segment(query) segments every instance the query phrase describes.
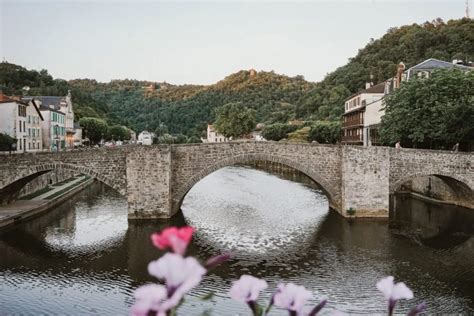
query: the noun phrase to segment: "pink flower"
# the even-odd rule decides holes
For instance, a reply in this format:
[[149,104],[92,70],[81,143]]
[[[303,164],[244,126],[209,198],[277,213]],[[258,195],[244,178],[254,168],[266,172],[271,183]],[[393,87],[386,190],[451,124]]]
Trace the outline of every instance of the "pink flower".
[[261,291],[267,288],[267,282],[249,275],[242,275],[238,281],[234,281],[232,286],[229,292],[230,297],[235,300],[245,303],[254,302],[256,301]]
[[278,307],[283,308],[297,315],[302,315],[304,306],[308,300],[312,298],[312,293],[304,288],[306,287],[296,285],[293,283],[288,283],[286,284],[279,284],[276,292],[273,297],[274,305]]
[[170,248],[177,254],[184,255],[185,252],[188,245],[191,240],[194,228],[189,226],[179,228],[175,227],[170,227],[165,229],[159,233],[155,233],[151,235],[152,243],[153,241],[154,246],[162,250]]
[[156,312],[158,316],[164,316],[166,313],[166,311],[162,305],[167,297],[167,291],[165,287],[161,285],[152,284],[148,284],[140,287],[136,289],[134,295],[136,300],[134,304],[131,309],[131,315],[136,316],[147,316],[151,310],[152,311]]
[[388,308],[390,316],[394,309],[396,302],[401,299],[411,299],[414,297],[412,291],[402,282],[394,283],[394,276],[389,276],[382,279],[376,284],[377,289],[383,293],[385,297],[388,301],[389,306]]
[[167,253],[159,259],[151,262],[148,266],[148,270],[150,274],[160,279],[165,281],[169,300],[170,301],[166,303],[174,306],[178,304],[182,297],[190,290],[199,284],[206,271],[195,258],[191,257],[183,258],[180,254]]

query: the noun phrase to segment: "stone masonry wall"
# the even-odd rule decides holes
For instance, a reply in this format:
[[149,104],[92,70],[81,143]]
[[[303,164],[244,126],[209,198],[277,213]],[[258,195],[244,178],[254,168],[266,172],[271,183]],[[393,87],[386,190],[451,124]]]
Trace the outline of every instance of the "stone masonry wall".
[[390,151],[390,193],[393,193],[400,188],[403,183],[416,177],[420,177],[432,175],[436,175],[443,176],[447,178],[451,178],[461,182],[468,186],[472,190],[474,190],[474,153],[452,153],[448,151],[421,150],[413,149],[402,149],[388,148]]
[[153,146],[149,147],[140,147],[127,155],[127,190],[128,198],[129,219],[152,219],[167,218],[171,217],[171,161],[172,163],[170,146]]
[[7,203],[17,198],[20,191],[27,183],[42,175],[52,170],[68,170],[77,173],[82,173],[94,177],[115,189],[124,196],[126,195],[126,154],[128,149],[94,149],[87,150],[53,153],[30,153],[0,156],[0,203]]
[[342,149],[342,207],[343,215],[347,215],[347,210],[351,208],[356,210],[354,216],[359,217],[387,217],[389,206],[389,149],[385,147],[344,146]]

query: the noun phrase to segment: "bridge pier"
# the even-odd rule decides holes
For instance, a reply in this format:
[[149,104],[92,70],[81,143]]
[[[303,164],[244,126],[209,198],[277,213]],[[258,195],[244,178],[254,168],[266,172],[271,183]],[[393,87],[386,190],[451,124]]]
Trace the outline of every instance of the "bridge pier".
[[126,163],[128,214],[129,220],[158,219],[166,219],[172,217],[172,199],[171,166],[172,162],[171,151],[171,146],[154,146],[150,148],[138,148],[127,155]]

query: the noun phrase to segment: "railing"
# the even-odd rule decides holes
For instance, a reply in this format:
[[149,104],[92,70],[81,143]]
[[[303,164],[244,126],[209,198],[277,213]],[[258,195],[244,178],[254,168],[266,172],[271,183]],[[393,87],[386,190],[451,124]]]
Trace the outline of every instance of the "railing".
[[342,127],[343,127],[360,126],[364,124],[362,119],[359,118],[359,119],[347,121],[342,123]]

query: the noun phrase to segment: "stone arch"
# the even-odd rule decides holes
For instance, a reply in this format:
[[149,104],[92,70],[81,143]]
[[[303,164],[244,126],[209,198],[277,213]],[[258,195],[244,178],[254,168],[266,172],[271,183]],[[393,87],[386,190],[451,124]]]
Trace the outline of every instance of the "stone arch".
[[301,172],[318,184],[329,200],[330,207],[339,210],[340,201],[340,197],[337,190],[325,179],[306,166],[298,162],[282,157],[275,156],[267,154],[243,154],[223,159],[203,169],[190,178],[188,181],[173,194],[173,198],[172,213],[175,214],[180,208],[185,196],[195,184],[210,174],[222,168],[238,164],[241,164],[258,161],[265,161],[277,163],[287,166]]
[[93,170],[86,167],[72,164],[60,163],[48,163],[46,164],[42,164],[36,165],[23,169],[19,172],[15,173],[15,176],[10,179],[12,180],[4,180],[0,189],[0,195],[9,195],[11,196],[17,194],[24,185],[37,177],[52,170],[64,170],[75,171],[92,177],[109,186],[114,189],[122,195],[126,197],[126,188],[118,186],[110,179],[99,172]]
[[398,179],[392,183],[390,183],[390,194],[393,194],[400,189],[403,184],[404,183],[412,179],[419,177],[424,177],[435,176],[445,181],[449,185],[449,181],[455,181],[460,184],[465,186],[468,190],[474,191],[474,185],[473,181],[463,176],[464,175],[449,174],[441,172],[419,172],[417,173],[413,173],[407,176]]

